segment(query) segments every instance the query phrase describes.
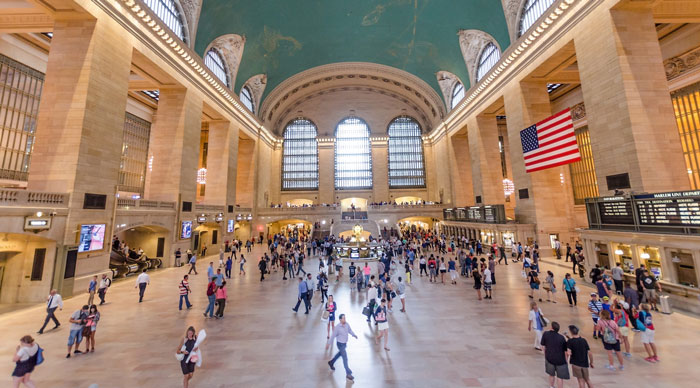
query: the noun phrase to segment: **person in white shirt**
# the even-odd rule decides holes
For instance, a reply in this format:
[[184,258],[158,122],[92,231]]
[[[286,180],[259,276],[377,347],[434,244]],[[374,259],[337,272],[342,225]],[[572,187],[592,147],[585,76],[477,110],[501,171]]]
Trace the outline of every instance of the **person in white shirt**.
[[40,330],[36,333],[43,334],[44,329],[50,320],[53,320],[55,324],[54,329],[58,328],[60,325],[60,323],[55,316],[54,313],[57,308],[63,309],[63,303],[61,295],[57,293],[57,289],[52,289],[47,299],[47,315],[44,323]]
[[[370,322],[372,317],[374,317],[374,312],[377,304],[376,301],[378,294],[376,286],[374,282],[375,277],[376,276],[372,275],[369,282],[367,290],[368,305],[370,313],[367,319],[367,322]],[[375,324],[376,322],[376,316],[375,318]]]
[[104,304],[105,302],[105,297],[107,289],[111,286],[111,280],[106,274],[102,274],[102,276],[98,290],[98,294],[100,301],[100,305]]
[[139,287],[139,303],[141,303],[146,289],[146,286],[150,284],[150,278],[148,274],[146,273],[146,269],[143,269],[142,273],[137,277],[136,284],[135,288]]

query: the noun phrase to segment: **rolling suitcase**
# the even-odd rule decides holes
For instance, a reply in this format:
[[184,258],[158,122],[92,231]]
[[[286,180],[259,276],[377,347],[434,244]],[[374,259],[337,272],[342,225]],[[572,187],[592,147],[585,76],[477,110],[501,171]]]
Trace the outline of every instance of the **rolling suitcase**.
[[672,309],[670,303],[670,299],[668,295],[662,295],[660,296],[659,297],[659,304],[660,312],[666,314],[670,314],[672,313]]

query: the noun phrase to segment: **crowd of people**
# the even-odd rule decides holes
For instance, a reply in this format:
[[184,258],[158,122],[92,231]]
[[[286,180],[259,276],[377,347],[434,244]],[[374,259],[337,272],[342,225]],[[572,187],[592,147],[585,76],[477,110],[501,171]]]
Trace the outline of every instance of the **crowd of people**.
[[[329,348],[335,344],[337,351],[327,364],[335,371],[335,362],[342,357],[347,380],[355,379],[348,364],[347,345],[350,336],[357,338],[346,318],[347,305],[328,292],[330,282],[343,283],[347,267],[347,279],[351,292],[365,298],[363,311],[377,346],[389,352],[389,325],[396,299],[400,301],[399,312],[406,313],[406,295],[417,263],[420,277],[427,276],[429,283],[456,285],[471,282],[478,301],[493,299],[497,265],[509,265],[503,245],[449,236],[414,226],[402,228],[400,237],[371,239],[383,247],[374,269],[364,262],[339,257],[333,246],[346,240],[332,236],[311,240],[307,234],[277,234],[267,238],[267,248],[257,262],[261,283],[272,277],[283,280],[296,279],[296,303],[292,309],[296,314],[303,303],[305,314],[309,314],[314,306],[321,308]],[[566,292],[569,306],[576,308],[580,289],[570,272],[559,283],[553,271],[542,271],[538,244],[513,245],[510,262],[522,264],[522,276],[530,292],[525,294],[531,299],[527,330],[534,332],[534,348],[544,353],[545,367],[551,386],[563,386],[563,381],[570,379],[569,366],[580,387],[591,386],[589,369],[594,365],[590,344],[575,324],[562,333],[560,323],[545,316],[542,303],[556,303],[560,288]],[[594,324],[592,339],[601,341],[608,358],[607,369],[624,370],[625,358],[631,358],[630,335],[641,335],[649,363],[659,362],[655,344],[653,314],[661,286],[643,265],[636,273],[637,291],[620,279],[620,268],[610,270],[596,266],[589,275],[596,288],[586,306]],[[223,319],[228,296],[226,285],[236,261],[239,266],[239,276],[245,276],[246,254],[257,241],[252,240],[227,242],[220,249],[218,265],[211,260],[206,269],[206,287],[207,305],[203,312],[205,318]],[[111,280],[104,275],[100,281],[96,275],[87,288],[88,303],[70,315],[67,357],[95,351],[97,326],[102,314],[93,302],[97,293],[103,306]],[[189,326],[175,352],[183,373],[183,386],[187,388],[197,365],[201,365],[200,346],[207,334]],[[41,358],[41,349],[32,337],[26,336],[21,339],[14,358],[16,369],[12,376],[16,388],[21,384],[32,387],[31,373]],[[192,309],[190,275],[197,275],[196,255],[189,250],[185,252],[190,267],[178,283],[179,309]],[[49,322],[53,321],[55,330],[61,325],[54,312],[64,307],[62,297],[53,289],[47,299],[45,322],[37,334],[42,334]],[[151,280],[145,270],[137,277],[135,286],[139,291],[139,302],[143,302],[146,289]],[[581,247],[567,244],[565,260],[575,263],[583,260]],[[318,269],[303,267],[311,258],[319,260]]]

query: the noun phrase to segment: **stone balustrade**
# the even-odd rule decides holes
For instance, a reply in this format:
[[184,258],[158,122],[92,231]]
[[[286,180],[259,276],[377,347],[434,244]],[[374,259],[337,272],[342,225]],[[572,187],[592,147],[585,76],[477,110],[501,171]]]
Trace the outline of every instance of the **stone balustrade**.
[[141,199],[140,200],[125,198],[117,198],[117,208],[124,210],[134,209],[147,210],[168,210],[172,211],[176,209],[176,205],[175,202],[163,201],[157,201]]
[[37,207],[64,208],[68,208],[69,195],[65,193],[37,192],[19,189],[0,189],[0,206]]

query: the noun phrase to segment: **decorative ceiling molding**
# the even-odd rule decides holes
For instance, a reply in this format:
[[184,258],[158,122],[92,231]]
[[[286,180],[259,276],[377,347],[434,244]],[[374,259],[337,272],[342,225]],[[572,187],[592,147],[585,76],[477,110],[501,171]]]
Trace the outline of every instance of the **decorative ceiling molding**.
[[664,62],[665,71],[667,79],[670,81],[693,70],[700,69],[700,48],[696,48],[678,56],[667,59]]
[[511,43],[516,41],[518,38],[519,25],[520,17],[524,4],[525,0],[502,0],[503,8],[506,21],[509,32]]
[[502,52],[498,42],[490,35],[484,31],[470,29],[472,30],[461,30],[458,32],[459,38],[459,43],[468,72],[471,86],[476,84],[476,74],[481,53],[486,45],[493,42],[501,53]]
[[369,86],[361,85],[339,85],[330,88],[316,89],[310,93],[299,97],[282,112],[276,116],[276,121],[270,126],[275,134],[281,136],[282,129],[288,123],[293,112],[297,111],[299,106],[315,98],[322,96],[327,96],[334,93],[351,92],[355,91],[375,93],[400,102],[413,110],[415,114],[404,114],[418,120],[422,130],[425,134],[430,131],[432,121],[428,118],[429,114],[411,101],[405,96],[381,85],[373,85]]
[[451,106],[452,92],[457,82],[461,82],[458,77],[454,74],[450,72],[444,71],[439,71],[436,75],[438,83],[440,87],[446,106]]
[[205,55],[210,49],[215,48],[222,56],[225,62],[226,68],[229,74],[230,87],[233,91],[245,44],[245,37],[235,34],[228,34],[218,37],[213,41],[212,41],[205,51]]
[[251,92],[253,99],[254,107],[259,107],[267,82],[267,78],[266,74],[257,74],[247,80],[243,86],[247,86]]
[[179,0],[180,5],[186,24],[186,28],[188,32],[188,43],[189,47],[194,48],[194,44],[195,40],[202,3],[203,0]]
[[436,91],[421,79],[405,71],[392,67],[378,64],[361,62],[343,62],[320,66],[301,72],[287,79],[278,86],[265,98],[259,111],[262,122],[271,123],[278,121],[278,115],[282,115],[288,106],[293,104],[296,100],[318,90],[342,86],[368,86],[377,89],[385,89],[405,98],[425,112],[428,119],[427,127],[431,127],[445,116],[446,112],[445,106]]

